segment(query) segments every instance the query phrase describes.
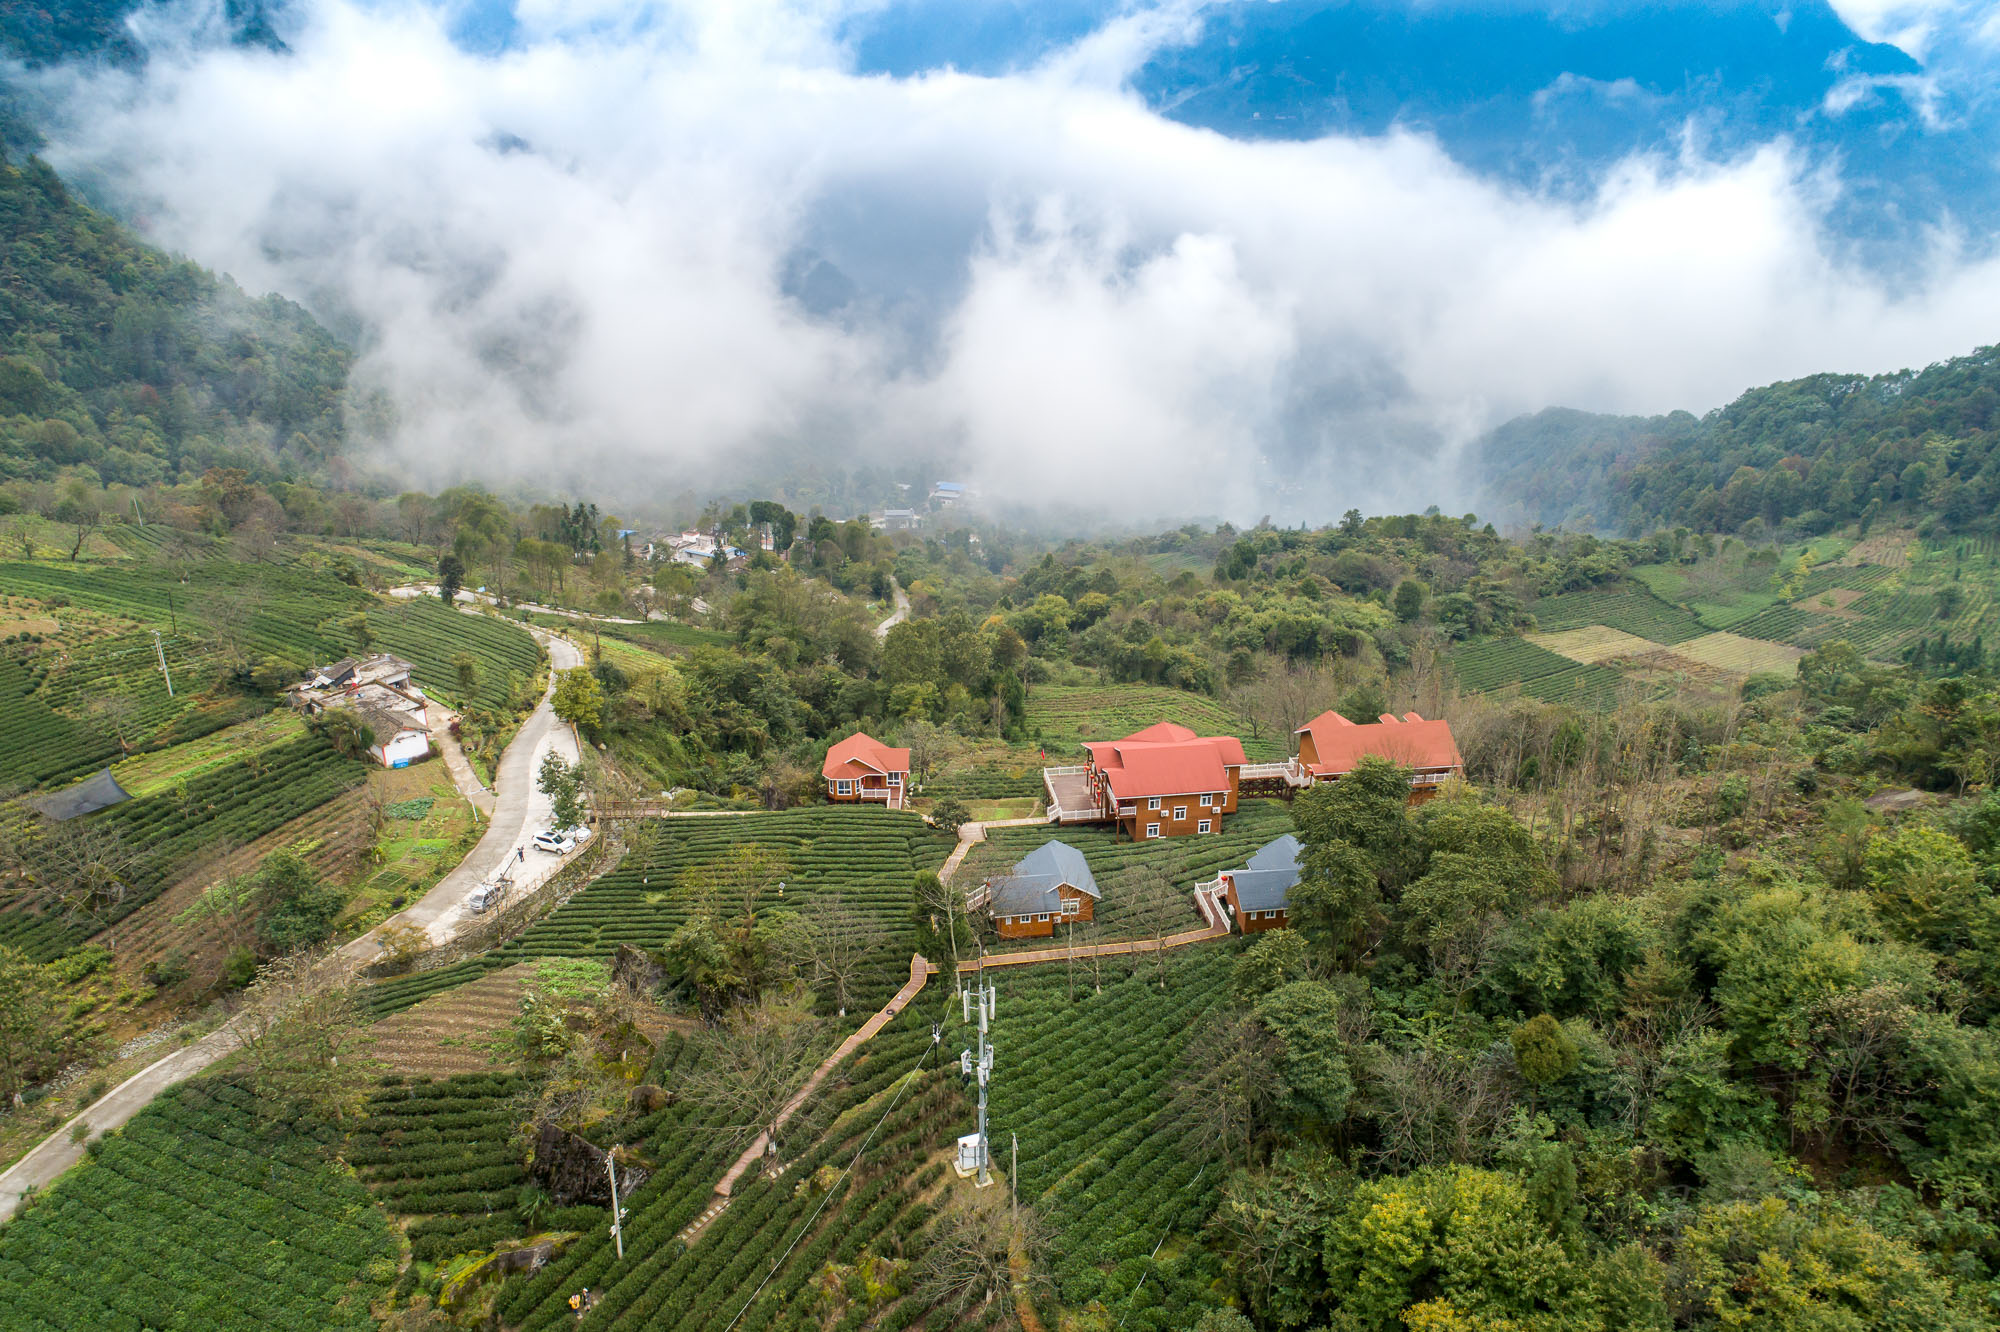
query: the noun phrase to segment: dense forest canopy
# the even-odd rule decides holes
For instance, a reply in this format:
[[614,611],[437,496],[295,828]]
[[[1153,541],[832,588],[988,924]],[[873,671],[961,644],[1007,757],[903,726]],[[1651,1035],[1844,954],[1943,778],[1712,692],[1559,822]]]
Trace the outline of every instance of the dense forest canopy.
[[1810,535],[1886,516],[1928,523],[1931,531],[1991,532],[2000,488],[2000,348],[1989,347],[1921,370],[1871,376],[1828,373],[1756,388],[1699,420],[1683,412],[1656,418],[1609,417],[1556,408],[1508,423],[1482,441],[1478,466],[1502,518],[1633,535],[1658,527],[1682,526],[1705,532],[1767,531],[1775,535]]
[[349,354],[301,308],[275,295],[253,300],[229,281],[140,243],[115,221],[78,202],[47,165],[33,158],[16,167],[0,167],[0,476],[50,481],[62,468],[105,484],[146,485],[186,480],[217,466],[324,477],[334,472],[343,437],[342,414]]

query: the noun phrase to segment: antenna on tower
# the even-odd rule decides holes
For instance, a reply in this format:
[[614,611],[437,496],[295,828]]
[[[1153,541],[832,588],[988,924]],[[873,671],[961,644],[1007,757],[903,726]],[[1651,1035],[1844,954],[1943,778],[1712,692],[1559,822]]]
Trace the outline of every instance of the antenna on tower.
[[986,981],[982,970],[979,981],[961,987],[962,1011],[966,1022],[971,1022],[976,1008],[978,1025],[976,1050],[962,1050],[960,1061],[961,1074],[976,1079],[978,1089],[977,1132],[959,1139],[958,1168],[961,1175],[976,1173],[978,1188],[991,1184],[988,1138],[988,1086],[994,1066],[994,1049],[988,1040],[988,1028],[997,1008],[997,988]]

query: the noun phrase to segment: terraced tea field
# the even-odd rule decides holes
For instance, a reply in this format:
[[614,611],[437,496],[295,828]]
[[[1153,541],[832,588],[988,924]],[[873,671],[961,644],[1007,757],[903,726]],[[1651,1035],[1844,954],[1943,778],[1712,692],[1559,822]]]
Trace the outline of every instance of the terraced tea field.
[[1076,755],[1084,742],[1118,738],[1165,720],[1184,725],[1203,735],[1232,735],[1242,740],[1247,758],[1253,761],[1280,761],[1288,755],[1287,737],[1254,736],[1251,723],[1214,698],[1152,685],[1070,686],[1043,686],[1034,687],[1027,699],[1026,726],[1030,733],[1039,733],[1052,759]]
[[1670,645],[1693,638],[1708,630],[1690,611],[1657,598],[1641,587],[1619,589],[1595,589],[1542,599],[1532,606],[1539,629],[1545,633],[1605,627],[1657,644]]
[[1523,695],[1544,701],[1567,703],[1583,708],[1604,709],[1616,705],[1623,682],[1618,673],[1600,665],[1578,663],[1518,636],[1463,644],[1452,652],[1451,661],[1461,687],[1472,692],[1489,692],[1517,686]]
[[324,1154],[332,1132],[293,1121],[277,1106],[260,1106],[248,1092],[224,1080],[208,1079],[168,1089],[118,1133],[105,1138],[100,1154],[63,1176],[48,1193],[0,1231],[0,1321],[19,1332],[142,1332],[229,1332],[286,1328],[368,1331],[378,1326],[367,1306],[395,1277],[397,1251],[386,1220],[358,1181]]
[[541,956],[610,958],[622,942],[655,950],[700,909],[709,887],[702,872],[741,845],[753,844],[770,850],[782,862],[781,883],[759,899],[759,911],[786,909],[809,914],[817,903],[835,899],[868,930],[876,956],[849,1007],[857,1011],[879,1006],[906,978],[914,928],[911,913],[913,879],[918,870],[937,869],[951,848],[951,840],[927,828],[916,814],[857,808],[817,807],[783,812],[672,818],[652,822],[651,845],[631,852],[611,870],[504,947],[456,966],[385,982],[363,992],[366,1005],[382,1015],[493,970]]
[[1097,1299],[1125,1320],[1125,1328],[1172,1332],[1194,1326],[1215,1294],[1219,1261],[1197,1238],[1226,1173],[1191,1159],[1162,1121],[1166,1092],[1188,1034],[1226,1002],[1234,946],[1216,942],[1165,955],[1164,977],[1154,958],[1118,959],[1105,967],[1103,993],[1079,984],[1074,1002],[1062,967],[1017,968],[995,973],[999,992],[993,1029],[1001,1067],[1034,1071],[1034,1076],[997,1077],[993,1089],[989,1131],[996,1144],[1020,1137],[1020,1199],[1034,1206],[1064,1238],[1054,1269],[1056,1293],[1065,1307],[1076,1310]]
[[[533,636],[520,626],[495,616],[471,615],[450,608],[434,598],[420,598],[370,610],[367,618],[377,641],[375,649],[394,653],[413,664],[415,681],[427,691],[462,707],[471,706],[497,711],[509,706],[510,687],[523,687],[536,676],[543,653]],[[475,686],[468,698],[457,684],[455,661],[461,653],[471,656],[477,665]]]

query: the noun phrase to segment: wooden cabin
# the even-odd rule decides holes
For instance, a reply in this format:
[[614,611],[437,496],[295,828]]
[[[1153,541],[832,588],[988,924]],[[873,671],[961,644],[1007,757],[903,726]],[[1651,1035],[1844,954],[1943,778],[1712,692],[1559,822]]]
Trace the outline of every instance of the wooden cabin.
[[1288,924],[1289,892],[1299,878],[1301,845],[1295,835],[1286,834],[1263,847],[1251,857],[1242,869],[1223,871],[1220,876],[1223,897],[1239,929],[1246,934],[1284,927]]
[[880,802],[890,809],[903,809],[908,785],[910,750],[885,746],[863,732],[835,743],[829,750],[822,771],[827,784],[827,799],[835,803]]
[[1410,804],[1420,804],[1434,797],[1446,781],[1463,776],[1464,765],[1447,721],[1425,719],[1411,711],[1399,718],[1385,712],[1376,723],[1358,724],[1329,709],[1297,729],[1298,761],[1312,782],[1337,780],[1353,770],[1364,757],[1380,757],[1412,770]]
[[1103,818],[1116,822],[1120,830],[1135,840],[1219,832],[1223,817],[1238,807],[1239,773],[1245,761],[1241,742],[1234,737],[1201,737],[1188,728],[1164,721],[1118,740],[1088,743],[1090,791]]
[[1022,859],[1007,874],[988,880],[968,898],[968,907],[987,910],[997,933],[1004,938],[1051,937],[1060,925],[1093,920],[1095,906],[1102,896],[1082,852],[1064,842],[1050,841]]

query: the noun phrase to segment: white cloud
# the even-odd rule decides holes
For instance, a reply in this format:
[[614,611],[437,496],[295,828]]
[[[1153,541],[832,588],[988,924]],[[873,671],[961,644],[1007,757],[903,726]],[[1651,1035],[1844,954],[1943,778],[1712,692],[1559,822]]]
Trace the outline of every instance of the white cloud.
[[[1181,20],[1125,25],[1027,75],[988,79],[943,72],[911,80],[852,76],[829,39],[832,13],[764,3],[647,10],[543,0],[524,10],[525,46],[495,59],[455,50],[433,11],[318,0],[287,56],[218,49],[154,59],[142,84],[99,73],[77,88],[55,158],[117,180],[163,242],[243,280],[352,315],[368,333],[357,380],[389,391],[401,412],[394,447],[430,480],[512,473],[530,484],[670,491],[701,484],[769,447],[855,461],[958,445],[988,493],[1140,514],[1333,515],[1348,507],[1471,502],[1452,450],[1483,425],[1552,403],[1626,412],[1711,407],[1753,383],[1822,370],[1882,370],[1938,359],[1992,339],[2000,263],[1964,261],[1942,240],[1926,279],[1899,295],[1828,257],[1818,226],[1826,183],[1804,177],[1781,143],[1733,163],[1628,161],[1581,207],[1474,178],[1423,137],[1244,144],[1161,119],[1116,88],[1137,51]],[[782,273],[804,245],[855,273],[861,294],[832,318],[815,318],[783,293]]]

